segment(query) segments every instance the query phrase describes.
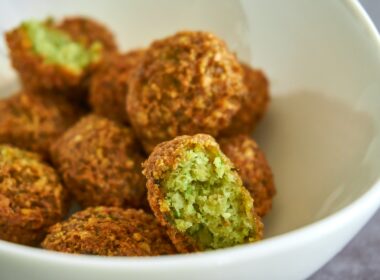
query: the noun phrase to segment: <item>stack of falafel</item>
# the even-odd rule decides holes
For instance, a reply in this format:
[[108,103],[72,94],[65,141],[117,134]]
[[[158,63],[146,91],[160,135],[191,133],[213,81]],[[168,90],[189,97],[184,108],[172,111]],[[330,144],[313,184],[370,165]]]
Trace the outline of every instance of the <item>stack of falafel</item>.
[[[272,172],[262,151],[249,135],[266,112],[269,101],[269,85],[264,73],[240,62],[221,39],[208,32],[184,31],[154,42],[149,47],[124,53],[119,52],[112,33],[103,25],[89,18],[73,17],[57,22],[51,19],[44,21],[28,20],[6,34],[11,61],[20,78],[23,90],[0,102],[0,239],[62,252],[114,256],[150,256],[193,252],[223,248],[260,240],[263,234],[262,218],[271,208],[275,190]],[[69,216],[68,212],[72,201],[76,201],[82,210]]]

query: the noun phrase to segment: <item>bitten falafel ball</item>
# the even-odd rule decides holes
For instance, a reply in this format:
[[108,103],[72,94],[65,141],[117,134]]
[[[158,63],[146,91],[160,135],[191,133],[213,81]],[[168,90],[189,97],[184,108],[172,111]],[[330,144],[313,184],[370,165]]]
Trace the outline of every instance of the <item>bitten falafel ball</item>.
[[214,35],[206,32],[180,32],[167,38],[153,42],[146,51],[139,65],[131,77],[129,85],[129,92],[127,98],[127,109],[130,121],[148,153],[152,151],[155,145],[163,141],[172,139],[177,136],[186,134],[207,133],[216,137],[221,130],[229,126],[233,115],[239,110],[241,101],[247,91],[243,81],[243,71],[234,54],[229,51],[225,43]]
[[129,209],[125,210],[120,208],[112,207],[97,207],[93,208],[88,208],[73,215],[66,221],[57,224],[51,227],[48,234],[42,244],[42,248],[68,253],[98,255],[109,256],[151,256],[175,254],[176,251],[165,231],[158,223],[153,215],[146,213],[142,210]]
[[231,136],[242,133],[247,134],[252,133],[258,123],[266,112],[270,101],[269,88],[269,83],[264,73],[260,70],[253,69],[248,65],[243,63],[242,66],[244,70],[244,81],[249,93],[244,98],[242,102],[242,106],[232,119],[230,126],[223,130],[220,134],[226,136]]
[[272,206],[272,199],[276,192],[273,175],[270,167],[263,152],[259,148],[256,142],[251,138],[245,135],[238,135],[228,138],[223,138],[218,141],[222,150],[233,163],[237,169],[245,187],[246,187],[254,199],[254,206],[257,214],[262,217],[269,212]]
[[64,131],[78,120],[83,113],[81,109],[70,103],[62,97],[54,95],[45,96],[29,92],[24,91],[5,99],[0,100],[0,143],[10,144],[21,148],[41,154],[46,160],[49,156],[49,147]]
[[[13,67],[17,70],[24,87],[32,91],[53,93],[64,95],[72,99],[79,100],[86,98],[89,77],[107,51],[102,34],[101,38],[97,38],[97,34],[86,33],[81,37],[78,33],[80,29],[73,28],[73,24],[67,27],[68,31],[64,31],[66,25],[59,26],[53,20],[39,21],[31,20],[22,23],[19,27],[6,33],[6,38]],[[94,28],[92,31],[96,32],[96,28]],[[79,37],[81,41],[75,40]],[[81,38],[87,38],[87,41]],[[73,31],[73,35],[69,34]]]
[[37,154],[28,152],[6,145],[0,145],[0,239],[26,245],[36,245],[44,238],[47,228],[53,224],[61,220],[66,213],[68,206],[68,202],[66,192],[60,182],[59,178],[54,169],[42,162]]
[[211,136],[203,134],[198,134],[193,136],[181,136],[158,145],[151,154],[145,163],[143,172],[147,179],[148,199],[151,207],[159,222],[167,228],[169,236],[179,252],[191,252],[222,248],[255,241],[262,238],[262,224],[259,217],[254,213],[253,200],[249,193],[244,187],[241,180],[232,163],[220,150],[219,146]]
[[82,206],[109,206],[132,207],[137,208],[143,206],[146,192],[145,189],[145,179],[141,172],[141,165],[143,158],[140,154],[138,145],[135,139],[133,131],[129,127],[124,127],[108,119],[94,115],[90,115],[83,118],[76,124],[68,130],[52,145],[51,154],[52,160],[59,170],[68,189]]
[[135,50],[137,51],[132,51],[125,54],[118,54],[116,53],[108,57],[103,61],[98,69],[91,79],[89,99],[89,103],[96,114],[104,116],[118,122],[128,123],[128,118],[125,106],[126,102],[126,97],[128,93],[128,81],[132,71],[143,55],[143,50]]

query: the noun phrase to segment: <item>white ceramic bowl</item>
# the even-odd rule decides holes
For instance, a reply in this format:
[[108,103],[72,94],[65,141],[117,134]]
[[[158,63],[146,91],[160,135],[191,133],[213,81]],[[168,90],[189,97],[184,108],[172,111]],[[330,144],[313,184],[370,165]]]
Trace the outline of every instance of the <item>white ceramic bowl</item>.
[[[265,219],[266,239],[259,243],[198,254],[148,258],[118,258],[68,255],[31,248],[0,241],[0,279],[202,279],[301,279],[309,276],[336,254],[358,231],[380,205],[380,57],[379,38],[373,26],[360,6],[355,1],[306,1],[302,0],[274,1],[205,1],[199,0],[161,1],[30,1],[17,1],[2,1],[0,5],[0,28],[9,29],[25,18],[79,14],[94,16],[108,24],[116,33],[122,48],[144,46],[152,40],[185,28],[209,30],[224,38],[240,57],[265,70],[270,77],[273,96],[270,110],[255,135],[266,153],[274,171],[278,190],[273,210]],[[4,96],[11,93],[15,79],[6,59],[0,57],[0,94]]]

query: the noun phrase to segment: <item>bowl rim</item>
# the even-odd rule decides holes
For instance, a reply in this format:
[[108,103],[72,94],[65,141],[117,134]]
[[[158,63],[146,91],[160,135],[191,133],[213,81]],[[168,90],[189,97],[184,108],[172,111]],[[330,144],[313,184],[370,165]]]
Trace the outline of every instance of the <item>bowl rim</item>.
[[[86,265],[95,266],[103,268],[121,268],[131,270],[140,270],[148,265],[157,272],[164,270],[175,265],[185,265],[189,267],[195,266],[199,268],[210,266],[210,259],[213,258],[213,264],[223,265],[235,263],[239,262],[244,259],[261,257],[270,255],[275,251],[285,251],[292,247],[311,240],[327,236],[329,231],[324,230],[327,228],[335,229],[345,225],[349,220],[344,217],[350,217],[354,218],[360,216],[361,210],[371,208],[375,210],[380,207],[380,173],[374,185],[348,205],[337,211],[317,221],[297,229],[272,237],[268,238],[256,243],[239,245],[234,247],[199,253],[149,257],[113,257],[69,254],[30,247],[0,240],[0,253],[10,253],[16,257],[31,258],[35,261],[44,261],[46,264],[51,263],[58,263],[75,267]],[[357,19],[366,27],[366,30],[370,37],[377,46],[380,54],[380,36],[374,24],[358,0],[350,0],[342,2],[355,14]]]

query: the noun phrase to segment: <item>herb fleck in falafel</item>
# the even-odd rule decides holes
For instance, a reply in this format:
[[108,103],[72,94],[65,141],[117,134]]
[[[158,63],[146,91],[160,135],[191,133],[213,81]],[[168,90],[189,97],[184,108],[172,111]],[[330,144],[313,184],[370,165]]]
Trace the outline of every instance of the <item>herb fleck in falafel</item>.
[[91,79],[89,99],[90,104],[95,113],[119,122],[127,123],[128,119],[125,106],[126,102],[126,97],[128,93],[128,81],[132,71],[142,57],[143,50],[138,50],[136,51],[132,51],[125,54],[118,54],[116,53],[107,57],[102,63],[99,68]]
[[242,106],[232,119],[230,126],[223,130],[220,134],[226,136],[231,136],[242,133],[249,134],[254,130],[257,124],[261,119],[267,110],[270,101],[269,88],[269,83],[264,73],[260,70],[253,69],[249,66],[245,64],[241,64],[244,70],[244,81],[249,93],[242,99]]
[[55,171],[50,167],[42,162],[37,154],[27,152],[10,146],[0,145],[0,239],[27,245],[36,245],[44,238],[47,228],[53,224],[61,220],[65,214],[68,206],[66,193],[60,182],[59,178]]
[[138,145],[135,139],[133,131],[129,127],[124,127],[108,119],[94,115],[90,115],[83,118],[76,124],[68,130],[52,145],[51,154],[53,161],[62,175],[63,179],[69,190],[78,202],[83,206],[101,206],[139,207],[144,204],[145,194],[145,179],[141,172],[141,165],[143,158],[140,154]]
[[153,256],[160,255],[175,254],[176,251],[165,231],[158,223],[152,215],[146,213],[141,210],[129,209],[126,210],[114,207],[97,207],[88,209],[76,213],[66,221],[57,224],[51,227],[48,234],[42,243],[42,247],[46,249],[69,253],[86,254],[110,256]]
[[38,94],[23,91],[6,99],[0,100],[0,143],[10,144],[15,146],[41,154],[45,159],[48,158],[50,145],[54,141],[70,126],[77,121],[82,114],[82,110],[76,106],[71,104],[60,96],[42,96]]
[[169,236],[179,252],[191,252],[222,248],[255,241],[262,237],[262,224],[259,217],[254,213],[252,197],[244,187],[241,180],[232,163],[220,150],[218,145],[210,135],[198,134],[194,136],[181,136],[169,141],[161,143],[157,146],[144,164],[143,174],[147,177],[148,198],[151,208],[161,224],[167,228]]
[[130,80],[127,101],[127,109],[131,123],[142,142],[147,152],[152,151],[155,145],[163,141],[169,140],[177,136],[187,134],[206,133],[217,136],[221,130],[229,126],[233,115],[239,110],[241,100],[247,92],[243,79],[243,71],[235,56],[227,48],[225,43],[211,33],[203,32],[180,32],[167,38],[153,42],[144,54],[140,63]]
[[224,138],[218,141],[222,150],[233,163],[238,170],[244,185],[251,194],[254,199],[254,206],[257,214],[262,217],[272,208],[272,199],[276,192],[273,175],[270,167],[263,153],[259,148],[256,142],[251,138],[245,135],[238,135],[230,138]]

